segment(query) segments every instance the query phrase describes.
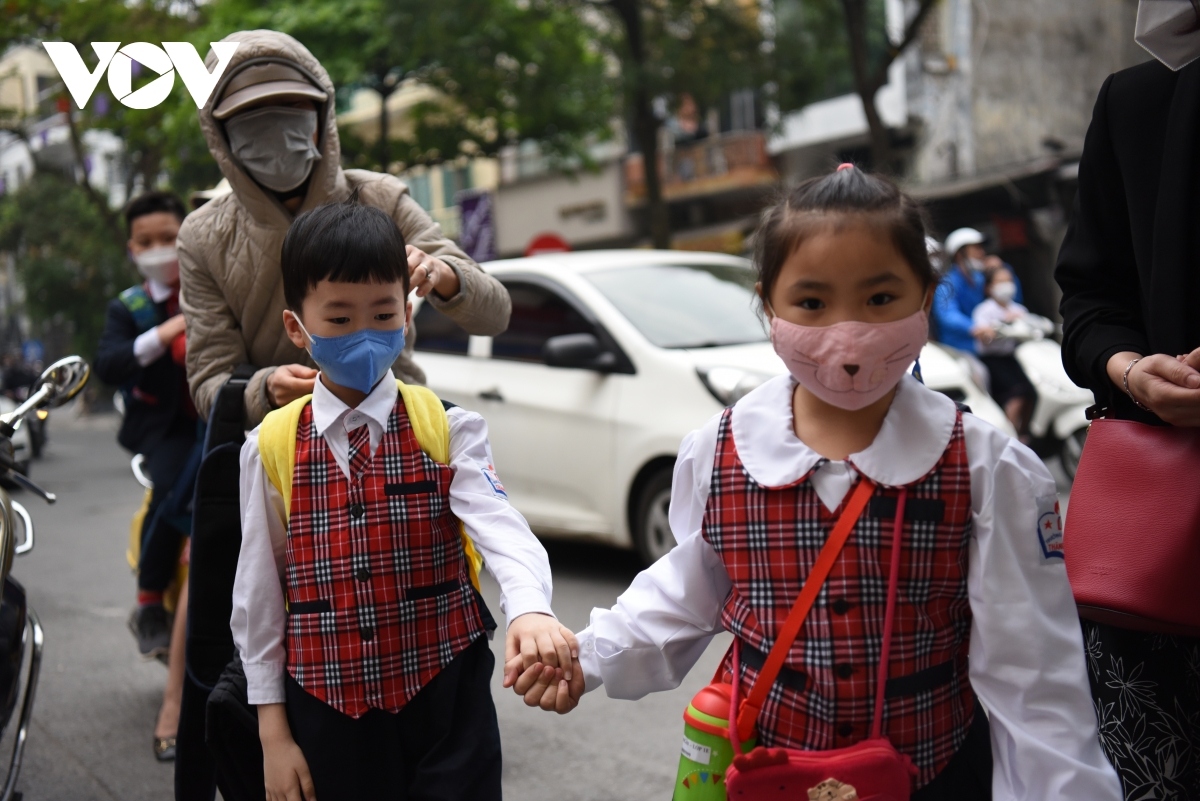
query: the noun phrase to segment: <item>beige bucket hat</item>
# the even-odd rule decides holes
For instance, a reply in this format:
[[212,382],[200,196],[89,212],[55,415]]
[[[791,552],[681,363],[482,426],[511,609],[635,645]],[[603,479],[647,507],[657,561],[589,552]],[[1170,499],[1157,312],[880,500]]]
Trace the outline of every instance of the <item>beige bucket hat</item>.
[[323,104],[328,98],[326,92],[313,85],[300,70],[282,63],[273,62],[252,64],[242,69],[230,79],[212,115],[216,120],[224,120],[245,109],[266,99],[277,100],[312,100]]

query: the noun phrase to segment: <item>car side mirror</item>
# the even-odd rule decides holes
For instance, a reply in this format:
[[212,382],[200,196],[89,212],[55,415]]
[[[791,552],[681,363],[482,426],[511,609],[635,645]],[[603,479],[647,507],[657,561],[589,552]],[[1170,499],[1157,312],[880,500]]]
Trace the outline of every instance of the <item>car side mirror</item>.
[[597,337],[589,333],[579,333],[556,336],[547,340],[543,347],[543,360],[546,365],[554,367],[588,369],[604,372],[609,372],[616,367],[617,359],[613,353],[604,351]]

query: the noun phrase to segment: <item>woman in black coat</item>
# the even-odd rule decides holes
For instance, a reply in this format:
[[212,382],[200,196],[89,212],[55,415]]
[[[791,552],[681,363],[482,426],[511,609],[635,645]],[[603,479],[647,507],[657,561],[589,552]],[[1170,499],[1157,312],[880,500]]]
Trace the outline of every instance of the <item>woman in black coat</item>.
[[[1200,60],[1175,73],[1155,60],[1111,75],[1100,91],[1080,162],[1077,207],[1059,256],[1056,277],[1063,291],[1061,310],[1064,320],[1063,360],[1068,373],[1079,385],[1089,387],[1114,417],[1159,425],[1200,427],[1200,218]],[[1126,799],[1200,799],[1200,639],[1147,634],[1084,621],[1084,634],[1102,744],[1124,782]],[[1130,534],[1152,536],[1153,511],[1146,510],[1147,531]]]

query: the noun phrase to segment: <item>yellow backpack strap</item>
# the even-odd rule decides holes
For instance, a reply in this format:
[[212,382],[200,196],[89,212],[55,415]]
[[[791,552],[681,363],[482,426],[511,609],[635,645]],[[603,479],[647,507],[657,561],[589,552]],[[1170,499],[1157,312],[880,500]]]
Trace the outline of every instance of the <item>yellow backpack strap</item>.
[[[450,462],[449,425],[445,407],[435,393],[426,388],[397,381],[398,388],[416,437],[423,451],[434,461],[448,466]],[[460,520],[460,533],[472,583],[476,590],[480,590],[479,573],[483,561]]]
[[261,461],[268,478],[283,498],[285,511],[289,516],[296,451],[296,445],[299,420],[304,408],[311,401],[311,395],[307,395],[269,413],[264,419],[259,429],[258,440]]

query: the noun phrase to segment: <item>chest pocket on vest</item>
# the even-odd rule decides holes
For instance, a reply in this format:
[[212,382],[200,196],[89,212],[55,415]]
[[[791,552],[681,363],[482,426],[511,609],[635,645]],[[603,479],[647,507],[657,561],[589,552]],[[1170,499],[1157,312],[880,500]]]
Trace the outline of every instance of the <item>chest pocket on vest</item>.
[[399,496],[430,493],[436,492],[438,489],[438,482],[431,480],[424,480],[414,482],[392,483],[385,484],[384,488],[386,496]]
[[[909,497],[906,501],[905,508],[905,521],[910,522],[917,521],[939,523],[944,522],[946,502],[942,499],[916,498]],[[894,519],[897,506],[897,497],[883,496],[878,496],[871,499],[867,511],[868,516],[886,519]]]

